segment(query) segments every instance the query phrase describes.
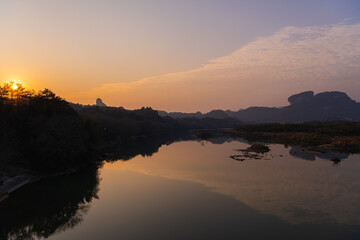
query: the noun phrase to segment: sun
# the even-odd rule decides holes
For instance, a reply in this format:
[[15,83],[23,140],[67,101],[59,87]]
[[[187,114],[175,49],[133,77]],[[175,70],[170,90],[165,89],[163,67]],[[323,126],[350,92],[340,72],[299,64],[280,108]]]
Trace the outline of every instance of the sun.
[[19,88],[18,87],[16,83],[14,82],[11,87],[14,91],[15,90]]

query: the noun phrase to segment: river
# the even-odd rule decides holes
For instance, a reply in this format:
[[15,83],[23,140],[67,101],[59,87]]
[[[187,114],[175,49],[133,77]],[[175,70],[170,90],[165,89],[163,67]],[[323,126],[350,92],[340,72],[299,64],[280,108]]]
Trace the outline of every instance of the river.
[[[102,166],[83,169],[73,174],[54,178],[27,185],[10,195],[8,199],[0,203],[0,238],[17,239],[100,239],[275,239],[360,239],[360,155],[331,153],[325,154],[305,153],[295,146],[286,146],[278,144],[268,144],[271,151],[260,155],[259,159],[245,157],[244,161],[237,161],[229,157],[240,153],[237,149],[246,149],[250,144],[243,139],[215,138],[208,141],[191,140],[181,141],[165,144],[151,152],[139,154],[130,159],[104,162]],[[340,164],[329,161],[335,156],[341,159]]]

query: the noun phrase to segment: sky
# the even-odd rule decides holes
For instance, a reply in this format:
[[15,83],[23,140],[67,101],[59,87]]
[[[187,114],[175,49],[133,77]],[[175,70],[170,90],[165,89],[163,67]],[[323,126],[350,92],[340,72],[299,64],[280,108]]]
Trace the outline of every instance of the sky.
[[22,83],[25,87],[37,90],[48,88],[72,103],[93,104],[98,96],[108,105],[132,109],[147,106],[160,110],[189,112],[198,111],[206,112],[214,109],[235,110],[252,106],[285,106],[289,95],[312,89],[316,93],[324,91],[344,91],[353,99],[360,101],[360,0],[279,1],[261,0],[256,1],[204,0],[138,0],[126,1],[102,0],[0,0],[0,83],[14,80]]

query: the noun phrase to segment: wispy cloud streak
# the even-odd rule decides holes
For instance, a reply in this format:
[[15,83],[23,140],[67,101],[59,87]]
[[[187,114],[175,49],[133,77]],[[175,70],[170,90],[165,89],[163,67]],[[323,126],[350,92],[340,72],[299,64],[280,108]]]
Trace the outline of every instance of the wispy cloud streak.
[[346,91],[353,98],[360,100],[360,24],[350,24],[341,23],[334,25],[302,27],[287,27],[269,36],[259,38],[237,50],[230,55],[211,60],[199,68],[187,71],[152,77],[129,83],[107,84],[77,96],[83,98],[102,96],[106,101],[106,98],[113,99],[111,104],[134,108],[146,105],[161,109],[188,111],[201,110],[205,111],[215,108],[227,108],[236,109],[253,105],[281,105],[286,104],[286,99],[290,94],[305,90],[325,91],[332,90]]

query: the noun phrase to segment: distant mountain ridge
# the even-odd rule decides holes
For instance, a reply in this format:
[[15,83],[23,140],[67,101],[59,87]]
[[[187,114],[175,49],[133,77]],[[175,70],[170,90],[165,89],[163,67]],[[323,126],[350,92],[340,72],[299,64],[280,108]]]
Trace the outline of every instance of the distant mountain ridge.
[[191,113],[172,112],[168,113],[164,111],[158,111],[160,116],[168,116],[174,118],[206,118],[206,117],[219,119],[234,118],[246,122],[262,123],[281,122],[298,122],[317,121],[340,120],[351,120],[360,121],[360,103],[353,100],[345,93],[336,91],[319,93],[315,95],[313,91],[308,91],[293,95],[288,98],[290,105],[282,107],[251,107],[237,111],[224,110],[213,110],[207,113],[203,114],[201,112]]

